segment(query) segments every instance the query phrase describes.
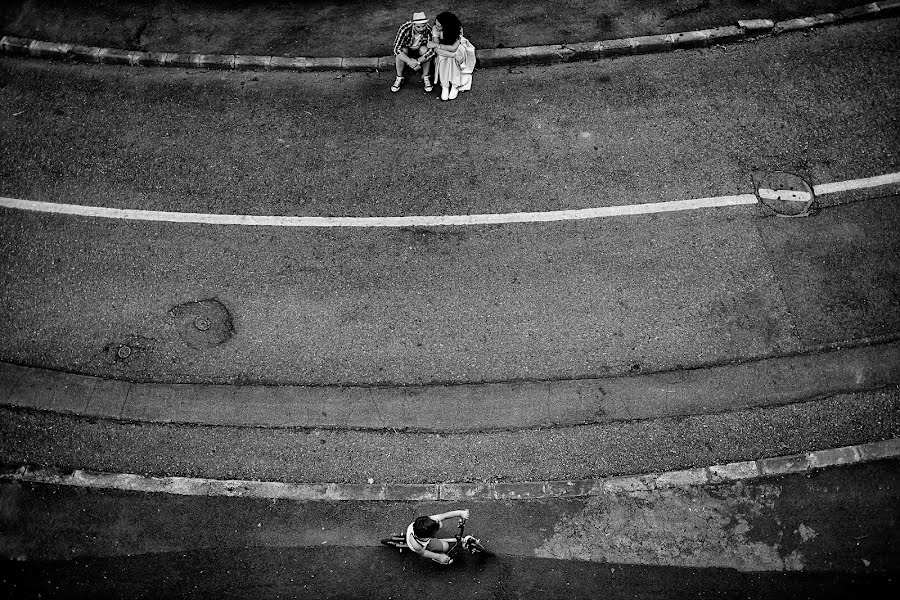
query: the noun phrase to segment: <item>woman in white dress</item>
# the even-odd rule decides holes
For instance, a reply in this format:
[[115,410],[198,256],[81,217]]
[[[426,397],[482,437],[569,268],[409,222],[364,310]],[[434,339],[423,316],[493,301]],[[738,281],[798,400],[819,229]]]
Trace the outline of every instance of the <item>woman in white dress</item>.
[[440,84],[442,88],[441,99],[445,101],[455,99],[460,91],[467,91],[471,89],[472,75],[475,64],[475,50],[471,43],[464,37],[461,22],[453,13],[444,12],[437,15],[432,33],[432,41],[428,42],[428,47],[434,49],[436,54],[436,65],[435,82]]

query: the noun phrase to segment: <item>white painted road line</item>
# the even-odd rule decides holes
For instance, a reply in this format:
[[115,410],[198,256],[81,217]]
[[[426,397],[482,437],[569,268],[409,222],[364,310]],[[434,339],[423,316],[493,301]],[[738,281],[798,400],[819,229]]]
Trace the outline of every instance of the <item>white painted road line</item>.
[[892,173],[883,175],[860,179],[849,180],[845,181],[821,184],[813,186],[814,195],[823,195],[827,194],[892,184],[900,183],[900,173]]
[[655,203],[558,211],[493,214],[416,216],[380,217],[303,217],[190,213],[107,208],[68,204],[63,204],[4,198],[0,198],[0,206],[22,210],[104,218],[223,225],[300,227],[399,227],[422,226],[462,226],[578,220],[729,206],[757,203],[755,194],[739,195]]
[[780,190],[774,190],[767,188],[759,188],[758,192],[760,197],[765,200],[779,200],[795,202],[808,202],[813,199],[810,193],[803,191],[778,189]]
[[[299,227],[407,227],[464,226],[580,220],[756,204],[758,200],[754,193],[664,202],[556,211],[495,214],[376,217],[308,217],[214,214],[121,209],[25,200],[0,197],[0,206],[13,209],[100,218],[222,225]],[[817,195],[890,184],[900,182],[900,172],[868,178],[816,185],[814,190]]]

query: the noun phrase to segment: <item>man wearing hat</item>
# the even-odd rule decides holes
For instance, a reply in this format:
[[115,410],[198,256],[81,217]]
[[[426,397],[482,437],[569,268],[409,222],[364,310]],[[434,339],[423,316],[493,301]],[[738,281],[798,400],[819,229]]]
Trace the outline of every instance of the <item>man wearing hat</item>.
[[400,88],[403,80],[404,67],[407,66],[415,71],[422,70],[424,87],[426,92],[431,92],[433,88],[430,77],[432,59],[435,55],[434,50],[427,47],[429,32],[429,23],[424,12],[415,12],[411,20],[400,26],[394,44],[394,51],[397,76],[391,88],[391,92],[397,92]]

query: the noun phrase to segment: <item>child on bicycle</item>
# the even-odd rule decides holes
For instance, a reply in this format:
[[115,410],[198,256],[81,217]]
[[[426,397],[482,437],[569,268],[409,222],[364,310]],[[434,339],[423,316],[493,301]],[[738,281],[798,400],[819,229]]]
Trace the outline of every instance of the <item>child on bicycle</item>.
[[[456,542],[455,538],[434,538],[440,529],[444,520],[456,518],[469,519],[469,510],[465,510],[458,510],[427,516],[419,516],[408,527],[406,531],[406,544],[414,552],[419,555],[432,560],[441,564],[450,564],[452,560],[448,553]],[[472,538],[467,535],[465,539]]]

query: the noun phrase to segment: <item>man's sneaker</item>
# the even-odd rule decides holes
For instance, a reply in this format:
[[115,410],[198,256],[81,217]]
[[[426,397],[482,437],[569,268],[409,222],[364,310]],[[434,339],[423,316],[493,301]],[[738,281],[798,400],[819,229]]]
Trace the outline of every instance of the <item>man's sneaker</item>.
[[427,94],[433,90],[433,86],[431,81],[430,76],[426,75],[423,76],[424,89]]
[[392,92],[396,92],[400,89],[403,79],[403,77],[398,76],[395,80],[390,89],[391,89]]

